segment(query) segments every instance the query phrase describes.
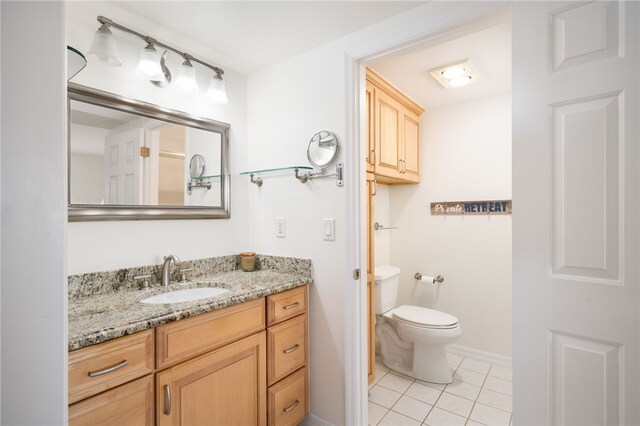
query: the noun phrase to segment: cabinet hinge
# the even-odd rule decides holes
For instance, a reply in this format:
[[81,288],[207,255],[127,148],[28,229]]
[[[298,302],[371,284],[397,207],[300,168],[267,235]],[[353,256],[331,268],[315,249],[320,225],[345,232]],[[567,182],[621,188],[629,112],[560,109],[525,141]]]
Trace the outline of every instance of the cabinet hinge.
[[360,278],[360,269],[358,268],[359,269],[354,269],[353,274],[353,279],[355,280],[359,280]]
[[150,157],[150,148],[148,147],[141,147],[140,150],[140,157],[147,158],[145,157]]

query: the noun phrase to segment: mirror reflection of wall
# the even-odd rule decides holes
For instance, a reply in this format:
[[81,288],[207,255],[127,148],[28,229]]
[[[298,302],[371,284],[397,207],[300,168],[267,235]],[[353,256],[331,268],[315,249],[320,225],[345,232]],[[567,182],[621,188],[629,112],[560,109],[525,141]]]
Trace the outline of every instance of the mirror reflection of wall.
[[[70,169],[70,204],[83,205],[157,205],[180,206],[220,206],[222,202],[221,158],[222,136],[218,133],[166,122],[112,109],[72,100],[70,104],[70,145],[69,149]],[[191,179],[189,171],[189,158],[198,153],[205,159],[206,166],[205,175],[197,179],[208,182],[206,186],[193,187],[190,194],[186,186]]]
[[185,167],[185,128],[179,125],[167,124],[158,129],[159,136],[158,167],[159,171],[158,184],[158,205],[184,205],[185,197],[185,183],[186,181],[184,173]]

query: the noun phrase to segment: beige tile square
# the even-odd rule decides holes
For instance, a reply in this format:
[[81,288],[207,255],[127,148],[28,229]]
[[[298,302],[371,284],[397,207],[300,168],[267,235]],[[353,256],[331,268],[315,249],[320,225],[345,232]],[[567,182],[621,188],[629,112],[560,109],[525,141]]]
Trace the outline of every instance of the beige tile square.
[[370,426],[374,426],[378,424],[386,414],[388,411],[388,409],[370,401],[368,403],[368,423]]
[[432,411],[429,414],[424,424],[430,426],[464,426],[467,420],[465,417],[462,417],[444,410],[434,407]]
[[485,380],[486,375],[472,371],[461,368],[459,368],[454,375],[454,379],[477,386],[482,386]]
[[375,385],[369,392],[369,401],[370,401],[387,408],[390,408],[397,402],[401,395],[401,393],[391,390],[381,386]]
[[512,382],[494,377],[488,376],[485,381],[483,387],[494,391],[508,395],[512,395]]
[[464,358],[461,356],[453,354],[446,354],[449,365],[456,368],[460,365]]
[[484,374],[487,374],[491,366],[491,364],[487,362],[472,359],[468,358],[465,358],[459,367],[469,370]]
[[473,420],[468,420],[466,424],[466,426],[488,426],[486,425],[481,424],[483,423],[479,423]]
[[405,395],[401,397],[397,403],[392,407],[392,410],[421,422],[425,419],[432,407],[432,405],[423,402],[409,397]]
[[502,394],[485,388],[483,388],[477,400],[479,403],[493,407],[508,412],[512,412],[512,397],[507,395]]
[[383,426],[420,426],[421,422],[416,420],[393,411],[389,411],[378,425]]
[[465,398],[470,400],[475,401],[478,396],[480,392],[481,388],[458,380],[454,380],[454,382],[446,386],[445,391],[446,392]]
[[410,387],[414,380],[394,374],[393,372],[390,372],[377,382],[378,386],[379,385],[398,392],[403,393]]
[[474,402],[460,397],[455,395],[449,394],[444,391],[438,400],[435,405],[437,407],[453,413],[464,417],[468,417],[472,409]]
[[509,425],[511,414],[507,412],[500,410],[484,405],[480,403],[476,403],[471,414],[470,418],[475,421],[488,425],[495,426],[505,426]]
[[493,364],[489,372],[490,376],[505,380],[512,381],[512,368],[505,366],[504,366]]
[[435,389],[442,390],[447,386],[446,384],[442,384],[434,383],[418,380],[415,381],[417,382],[426,385]]
[[420,383],[414,382],[409,388],[406,392],[406,395],[432,405],[437,401],[442,392],[438,390]]
[[374,384],[375,383],[376,383],[383,377],[387,374],[387,371],[380,369],[376,367],[375,370]]

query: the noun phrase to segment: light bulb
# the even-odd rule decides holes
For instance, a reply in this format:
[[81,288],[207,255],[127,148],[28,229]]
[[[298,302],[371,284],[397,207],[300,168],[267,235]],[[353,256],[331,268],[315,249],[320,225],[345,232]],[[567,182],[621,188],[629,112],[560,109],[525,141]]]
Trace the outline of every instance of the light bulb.
[[193,94],[198,93],[198,88],[196,80],[195,70],[191,63],[189,59],[185,59],[180,67],[176,83],[181,89],[188,93]]
[[225,83],[220,74],[217,73],[211,78],[208,90],[207,95],[213,102],[223,104],[225,104],[229,101],[226,94]]
[[463,76],[453,78],[449,80],[449,85],[452,87],[461,87],[466,85],[470,83],[471,81],[471,76],[467,75],[463,75]]
[[138,76],[149,80],[156,81],[164,80],[164,75],[161,68],[160,61],[160,57],[152,44],[148,43],[145,48],[142,49],[137,67],[135,72]]
[[443,70],[441,73],[442,76],[447,79],[451,79],[465,75],[466,71],[465,67],[460,66],[456,66]]
[[104,62],[109,66],[120,66],[121,64],[115,39],[107,24],[102,24],[100,28],[95,32],[92,44],[87,54],[90,57],[95,57]]

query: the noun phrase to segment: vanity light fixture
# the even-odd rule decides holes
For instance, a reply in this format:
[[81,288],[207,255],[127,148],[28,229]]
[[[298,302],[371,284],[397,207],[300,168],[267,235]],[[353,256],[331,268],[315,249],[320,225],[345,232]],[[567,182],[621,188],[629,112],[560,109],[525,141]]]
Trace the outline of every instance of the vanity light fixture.
[[[119,58],[116,42],[111,31],[114,28],[133,35],[145,41],[146,45],[141,52],[140,59],[136,68],[136,74],[147,79],[158,87],[166,87],[171,81],[171,74],[164,63],[164,59],[169,50],[185,59],[180,68],[176,84],[188,93],[196,93],[198,89],[195,76],[195,70],[192,63],[197,63],[211,70],[213,74],[207,93],[209,98],[218,103],[227,103],[228,99],[226,94],[225,83],[223,79],[224,70],[192,56],[169,45],[117,23],[110,19],[103,16],[98,16],[97,20],[101,25],[94,35],[94,39],[88,54],[97,58],[111,66],[120,66],[121,62]],[[161,56],[156,48],[166,49]]]
[[176,80],[176,84],[183,90],[188,93],[194,94],[198,92],[198,86],[196,81],[196,77],[195,70],[193,66],[188,57],[185,57],[183,62],[180,67],[178,76]]
[[439,67],[431,70],[430,74],[446,88],[455,88],[465,86],[473,82],[477,81],[477,72],[469,60],[465,58],[465,60]]
[[96,32],[91,46],[87,54],[90,57],[96,57],[110,66],[116,67],[121,65],[121,60],[120,60],[116,42],[112,33],[107,24],[102,24]]

